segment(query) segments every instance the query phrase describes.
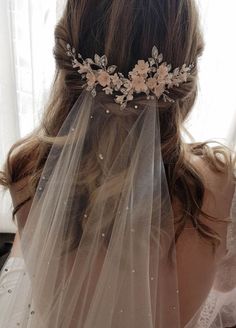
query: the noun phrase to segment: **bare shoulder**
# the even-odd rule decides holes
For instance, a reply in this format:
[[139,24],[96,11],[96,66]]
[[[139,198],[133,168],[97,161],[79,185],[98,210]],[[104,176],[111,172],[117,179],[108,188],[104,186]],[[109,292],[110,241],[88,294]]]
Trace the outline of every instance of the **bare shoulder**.
[[208,214],[221,219],[228,218],[230,215],[230,211],[232,204],[233,197],[235,192],[235,180],[233,174],[232,168],[226,166],[224,170],[221,171],[213,168],[209,163],[207,159],[202,156],[198,156],[190,153],[189,158],[190,162],[197,171],[202,179],[205,188],[205,192],[203,210],[207,212]]
[[203,183],[205,190],[202,211],[216,219],[209,220],[202,214],[199,219],[212,230],[217,233],[221,240],[221,243],[214,255],[212,251],[212,245],[206,240],[201,237],[197,230],[190,226],[183,231],[176,246],[179,290],[181,318],[183,324],[187,323],[193,316],[206,299],[212,287],[213,282],[215,278],[218,263],[227,252],[227,237],[228,223],[224,222],[217,222],[217,219],[229,219],[233,196],[235,191],[235,186],[233,176],[229,170],[215,170],[203,156],[188,153],[188,161],[199,175]]

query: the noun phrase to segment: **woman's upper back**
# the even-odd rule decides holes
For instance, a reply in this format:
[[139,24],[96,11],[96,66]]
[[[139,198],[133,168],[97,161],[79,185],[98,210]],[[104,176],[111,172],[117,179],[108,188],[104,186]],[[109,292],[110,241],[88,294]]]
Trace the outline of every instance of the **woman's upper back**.
[[[222,242],[214,255],[212,251],[212,245],[205,239],[201,238],[197,230],[188,222],[180,237],[176,245],[177,254],[179,290],[181,318],[183,324],[187,323],[197,311],[207,297],[212,287],[217,270],[217,265],[227,253],[227,232],[229,223],[227,222],[230,218],[230,211],[235,188],[233,181],[227,174],[214,173],[205,160],[200,157],[192,154],[189,158],[192,164],[204,180],[205,192],[202,211],[213,218],[208,220],[205,216],[199,218],[202,222],[212,230],[217,233]],[[10,188],[14,206],[18,205],[30,196],[30,190],[27,185],[27,180],[23,181],[11,186]],[[17,213],[17,219],[20,229],[25,225],[32,201],[28,201]],[[15,245],[13,255],[18,252],[19,245]],[[174,212],[178,212],[178,206],[173,205]],[[216,219],[225,220],[225,222],[218,223]],[[15,243],[19,243],[19,240]]]

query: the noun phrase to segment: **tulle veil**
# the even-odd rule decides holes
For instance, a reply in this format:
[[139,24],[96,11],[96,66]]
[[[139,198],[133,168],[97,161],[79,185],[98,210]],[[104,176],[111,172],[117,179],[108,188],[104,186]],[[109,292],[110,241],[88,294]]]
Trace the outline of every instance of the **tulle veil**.
[[[148,101],[134,123],[119,151],[118,156],[111,161],[112,151],[108,144],[106,153],[97,155],[107,169],[104,173],[92,203],[82,212],[83,201],[80,197],[77,181],[81,167],[82,159],[85,155],[88,147],[86,139],[95,115],[100,111],[106,111],[106,106],[97,97],[93,98],[89,92],[84,90],[71,110],[54,142],[43,171],[21,239],[21,244],[25,267],[25,271],[20,273],[16,288],[9,293],[9,302],[5,311],[1,314],[0,327],[27,327],[104,328],[128,327],[143,328],[180,327],[180,319],[176,262],[174,220],[163,161],[162,162],[158,106],[157,100]],[[116,191],[109,187],[116,182]]]
[[[54,141],[39,182],[27,221],[21,236],[22,259],[16,257],[14,270],[17,270],[19,261],[24,262],[24,269],[19,269],[17,280],[8,282],[8,296],[1,311],[0,328],[22,327],[27,328],[155,328],[182,328],[180,313],[178,277],[175,235],[175,220],[162,156],[158,101],[154,99],[146,101],[128,133],[115,159],[111,145],[115,140],[107,140],[106,151],[96,154],[104,169],[101,179],[97,185],[96,192],[85,206],[78,181],[89,146],[88,133],[97,133],[93,128],[93,121],[103,112],[103,117],[112,115],[107,104],[102,97],[92,97],[91,93],[84,90],[75,103]],[[231,213],[232,222],[229,226],[227,242],[228,252],[219,267],[213,287],[208,297],[185,328],[221,328],[236,325],[236,197],[234,197]]]

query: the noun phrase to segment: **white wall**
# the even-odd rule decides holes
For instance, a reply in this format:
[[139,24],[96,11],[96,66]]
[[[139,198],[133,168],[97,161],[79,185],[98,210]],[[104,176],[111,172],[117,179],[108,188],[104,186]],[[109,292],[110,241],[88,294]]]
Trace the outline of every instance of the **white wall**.
[[188,126],[192,134],[198,141],[202,141],[213,138],[228,138],[232,129],[236,130],[236,85],[235,81],[236,71],[236,44],[235,40],[236,28],[236,21],[235,17],[236,9],[236,0],[198,0],[201,9],[202,17],[202,22],[206,46],[205,51],[201,60],[200,69],[200,77],[199,75],[200,85],[199,96],[190,121]]

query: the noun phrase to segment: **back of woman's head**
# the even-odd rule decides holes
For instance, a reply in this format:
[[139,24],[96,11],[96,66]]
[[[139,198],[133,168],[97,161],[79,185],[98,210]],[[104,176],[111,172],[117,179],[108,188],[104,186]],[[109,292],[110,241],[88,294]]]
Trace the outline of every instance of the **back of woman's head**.
[[[184,64],[189,65],[193,63],[195,65],[187,82],[170,90],[170,97],[176,101],[174,103],[159,101],[160,114],[160,123],[163,154],[164,160],[173,162],[172,156],[180,146],[180,126],[192,108],[197,94],[197,61],[203,50],[203,41],[199,26],[198,12],[194,0],[122,0],[118,1],[112,0],[97,1],[93,0],[68,0],[64,13],[55,30],[55,43],[54,53],[59,74],[57,83],[58,91],[55,95],[57,106],[53,103],[52,110],[60,120],[53,119],[57,126],[53,125],[52,131],[51,114],[45,116],[44,124],[51,135],[56,135],[61,124],[81,92],[84,81],[71,64],[71,60],[66,54],[66,44],[70,44],[85,58],[93,58],[95,54],[106,55],[110,64],[117,65],[120,72],[127,76],[139,59],[147,60],[150,56],[154,45],[163,53],[164,59],[167,63],[171,63],[172,67],[180,67]],[[120,116],[119,105],[110,108],[116,116]],[[117,124],[127,125],[129,121],[124,119],[123,122],[117,120]]]
[[[56,46],[54,52],[58,69],[63,70],[66,87],[70,95],[78,96],[78,90],[82,83],[78,74],[71,66],[71,62],[65,51],[67,42],[86,58],[93,58],[95,53],[101,55],[105,54],[108,58],[108,63],[117,65],[120,72],[126,75],[131,71],[139,59],[146,59],[150,57],[152,48],[155,44],[164,56],[164,60],[172,64],[172,67],[179,67],[185,64],[197,64],[197,60],[203,49],[203,42],[199,27],[199,20],[194,0],[122,0],[116,1],[106,0],[102,1],[86,0],[68,0],[63,16],[55,29]],[[196,94],[196,87],[197,65],[189,80],[179,88],[172,90],[171,96],[178,101],[190,99],[182,110],[184,118],[191,108]],[[168,102],[165,107],[171,106]]]
[[[72,46],[85,58],[93,58],[95,54],[106,55],[110,64],[117,65],[120,72],[127,76],[139,59],[147,60],[150,56],[154,45],[163,53],[164,59],[167,63],[171,63],[172,67],[180,67],[184,64],[189,65],[194,63],[194,67],[186,83],[180,85],[169,90],[174,103],[158,100],[162,153],[169,189],[171,200],[177,199],[182,207],[180,222],[181,226],[178,235],[189,218],[195,225],[201,211],[204,193],[204,187],[201,177],[191,164],[186,161],[184,144],[181,138],[181,125],[193,106],[197,92],[197,78],[198,68],[197,61],[203,50],[203,41],[199,26],[199,19],[194,0],[68,0],[63,15],[55,29],[55,42],[54,53],[57,69],[51,97],[39,129],[28,138],[14,146],[10,152],[4,176],[1,180],[2,184],[9,185],[26,177],[30,177],[32,188],[32,197],[37,186],[46,160],[51,148],[48,140],[52,140],[58,133],[62,125],[83,89],[84,82],[77,70],[72,67],[71,60],[67,55],[67,43]],[[120,111],[118,104],[109,106],[109,116],[105,111],[96,114],[91,122],[91,127],[87,137],[88,145],[81,168],[83,168],[78,177],[78,199],[83,199],[83,205],[78,216],[83,213],[88,205],[93,200],[100,185],[104,171],[103,163],[99,158],[99,153],[105,153],[109,143],[109,148],[114,152],[111,157],[115,159],[140,110]],[[199,231],[203,236],[210,239],[209,231],[205,226]],[[212,159],[213,167],[219,171],[223,170],[223,166]],[[204,146],[197,144],[195,151],[199,154],[204,153]],[[120,180],[116,177],[112,194],[116,194],[116,183]]]

